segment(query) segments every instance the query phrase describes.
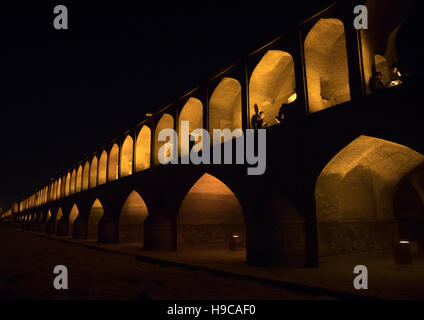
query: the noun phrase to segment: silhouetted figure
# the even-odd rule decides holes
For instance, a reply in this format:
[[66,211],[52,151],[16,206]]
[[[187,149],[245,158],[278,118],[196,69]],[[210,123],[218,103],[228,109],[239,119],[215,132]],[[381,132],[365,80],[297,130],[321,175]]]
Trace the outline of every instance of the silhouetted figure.
[[372,76],[370,80],[369,85],[371,91],[375,92],[384,88],[384,85],[382,81],[383,77],[381,72],[376,72],[375,75]]
[[257,104],[255,104],[254,107],[256,113],[252,116],[251,124],[253,129],[263,129],[267,127],[267,124],[264,119],[265,115],[263,110],[259,112]]
[[276,119],[277,123],[281,123],[283,121],[287,119],[288,109],[288,104],[284,103],[283,103],[279,110],[278,115],[277,114]]

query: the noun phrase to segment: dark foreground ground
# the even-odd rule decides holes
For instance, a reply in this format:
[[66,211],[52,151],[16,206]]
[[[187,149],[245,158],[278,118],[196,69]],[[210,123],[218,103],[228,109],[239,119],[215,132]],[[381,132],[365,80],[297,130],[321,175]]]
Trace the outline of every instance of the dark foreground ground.
[[[193,299],[197,300],[210,299],[329,299],[329,296],[322,296],[287,290],[273,285],[250,280],[238,279],[216,275],[206,271],[192,270],[142,262],[137,260],[133,257],[91,249],[72,244],[35,236],[24,232],[0,227],[0,300],[13,299],[154,299]],[[64,265],[68,268],[69,278],[69,290],[56,290],[53,286],[54,277],[53,270],[56,265]]]

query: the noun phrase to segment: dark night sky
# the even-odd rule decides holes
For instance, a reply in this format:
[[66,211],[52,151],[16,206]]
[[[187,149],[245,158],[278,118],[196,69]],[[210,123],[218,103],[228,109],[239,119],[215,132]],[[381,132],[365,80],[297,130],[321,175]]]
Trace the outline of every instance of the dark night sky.
[[[154,5],[142,1],[134,2],[99,2],[85,1],[80,4],[64,1],[42,4],[39,0],[26,4],[20,1],[13,6],[0,4],[0,71],[1,85],[0,106],[1,114],[0,199],[5,207],[14,199],[21,197],[47,183],[48,179],[67,169],[84,156],[144,119],[145,111],[155,111],[190,90],[203,78],[216,72],[235,61],[238,57],[265,44],[296,23],[325,8],[330,1],[305,1],[299,0],[290,5],[284,1],[274,2],[255,1],[252,5],[245,1],[220,4],[201,1],[184,5],[180,0],[169,3],[158,2]],[[69,30],[58,31],[53,28],[53,7],[64,3],[69,11]]]

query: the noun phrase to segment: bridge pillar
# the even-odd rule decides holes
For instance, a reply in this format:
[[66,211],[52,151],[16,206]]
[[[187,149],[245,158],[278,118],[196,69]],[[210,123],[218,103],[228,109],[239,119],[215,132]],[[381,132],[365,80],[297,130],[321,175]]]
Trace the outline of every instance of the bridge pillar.
[[176,211],[173,212],[164,205],[167,203],[162,200],[154,204],[154,206],[149,206],[149,214],[144,223],[144,250],[176,250],[177,246],[176,223]]

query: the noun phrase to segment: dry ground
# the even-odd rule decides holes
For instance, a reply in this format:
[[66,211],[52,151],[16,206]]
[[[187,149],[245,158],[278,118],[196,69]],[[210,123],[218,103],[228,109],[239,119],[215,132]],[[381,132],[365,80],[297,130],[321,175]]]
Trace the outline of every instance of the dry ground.
[[[198,300],[213,299],[325,299],[330,297],[324,296],[316,296],[304,293],[287,290],[273,285],[244,279],[236,279],[213,274],[207,271],[186,269],[142,262],[137,260],[132,256],[128,256],[91,249],[77,245],[35,236],[15,229],[0,228],[0,300],[11,299],[150,299],[194,299]],[[56,265],[66,265],[69,273],[69,290],[55,290],[53,286],[54,275],[53,270]]]

